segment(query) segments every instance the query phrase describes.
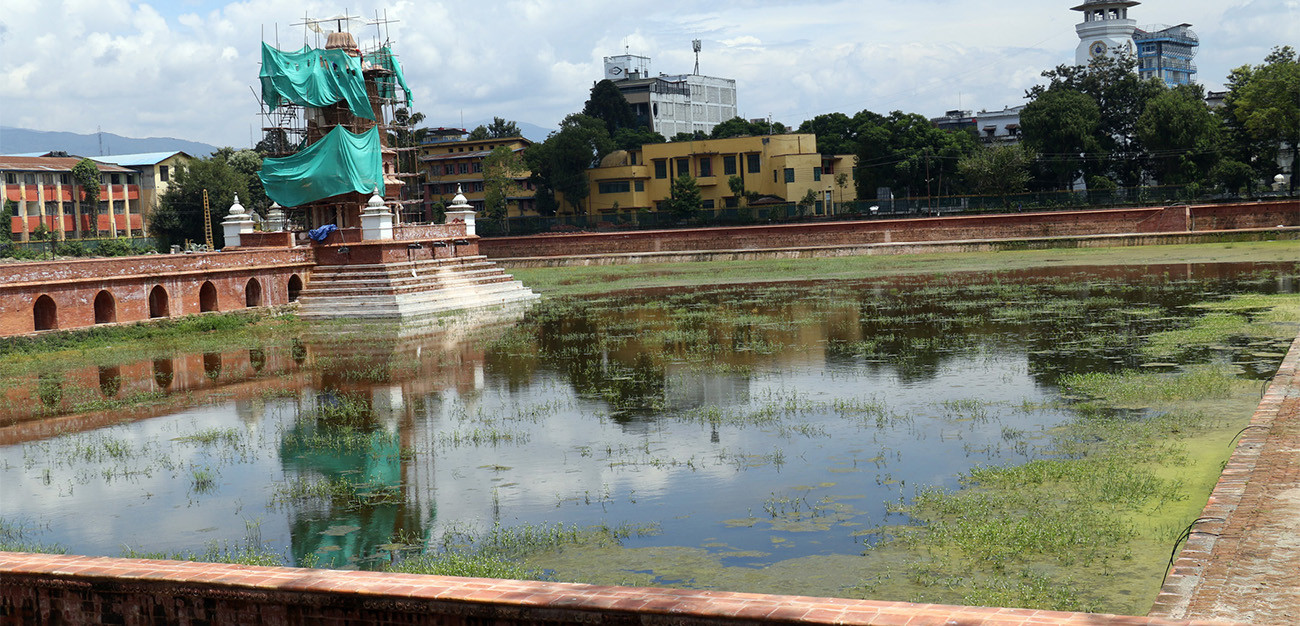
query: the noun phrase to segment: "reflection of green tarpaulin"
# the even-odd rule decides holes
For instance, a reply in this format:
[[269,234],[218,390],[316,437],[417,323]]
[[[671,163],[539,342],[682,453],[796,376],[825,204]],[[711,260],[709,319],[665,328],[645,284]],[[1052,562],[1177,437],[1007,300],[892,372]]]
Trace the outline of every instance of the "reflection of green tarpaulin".
[[262,98],[271,111],[287,101],[304,106],[322,107],[346,100],[351,111],[355,116],[375,120],[366,91],[360,60],[339,49],[319,50],[306,47],[294,52],[281,51],[263,43],[261,72]]
[[259,175],[267,196],[284,207],[293,207],[353,191],[368,194],[376,188],[381,196],[384,190],[380,137],[376,126],[360,134],[354,134],[338,125],[321,139],[295,154],[287,157],[264,159]]
[[393,72],[394,76],[381,76],[376,79],[377,93],[380,97],[391,98],[395,97],[394,82],[402,87],[405,95],[405,106],[409,109],[412,105],[411,91],[406,83],[402,69],[399,62],[393,55],[389,47],[385,46],[366,58],[376,66],[381,67]]

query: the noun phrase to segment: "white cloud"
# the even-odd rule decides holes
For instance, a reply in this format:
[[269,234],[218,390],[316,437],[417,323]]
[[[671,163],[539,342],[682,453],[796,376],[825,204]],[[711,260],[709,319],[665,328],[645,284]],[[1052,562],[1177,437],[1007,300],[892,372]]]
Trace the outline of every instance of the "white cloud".
[[[676,0],[620,3],[542,0],[457,4],[400,0],[381,8],[393,22],[388,29],[422,111],[432,125],[450,125],[497,116],[549,126],[581,108],[591,84],[602,76],[601,57],[629,52],[651,57],[651,72],[688,73],[695,63],[689,40],[702,38],[701,72],[738,79],[740,110],[748,117],[773,116],[791,126],[820,113],[899,110],[934,115],[951,108],[999,108],[1020,102],[1025,89],[1039,82],[1041,71],[1073,60],[1077,14],[1060,3],[924,0],[902,4],[878,0],[744,2],[714,11]],[[254,95],[262,39],[295,49],[303,40],[302,15],[335,15],[338,3],[301,0],[188,1],[179,3],[82,0],[8,2],[0,21],[1,124],[48,130],[91,132],[96,128],[132,136],[170,135],[218,144],[247,145],[250,128],[260,127]],[[1178,3],[1148,1],[1132,9],[1139,24],[1191,22],[1202,40],[1197,60],[1202,84],[1217,90],[1231,67],[1261,62],[1272,46],[1295,42],[1300,13],[1297,0],[1190,0]],[[357,31],[364,42],[377,36],[370,26]],[[377,7],[353,10],[372,18]]]

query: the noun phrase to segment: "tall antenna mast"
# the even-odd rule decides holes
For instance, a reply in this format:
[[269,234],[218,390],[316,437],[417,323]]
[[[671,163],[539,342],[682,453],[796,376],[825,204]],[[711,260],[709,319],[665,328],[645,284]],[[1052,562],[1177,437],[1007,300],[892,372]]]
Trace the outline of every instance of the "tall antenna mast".
[[702,48],[702,42],[699,38],[692,40],[692,46],[695,56],[694,74],[698,76],[700,72],[699,67],[699,54]]

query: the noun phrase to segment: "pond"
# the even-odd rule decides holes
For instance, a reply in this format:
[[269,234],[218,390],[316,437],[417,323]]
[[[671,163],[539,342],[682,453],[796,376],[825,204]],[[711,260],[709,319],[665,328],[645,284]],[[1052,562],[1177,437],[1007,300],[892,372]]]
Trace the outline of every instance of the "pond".
[[[594,298],[549,299],[527,311],[471,315],[398,337],[329,326],[263,345],[56,370],[32,369],[0,382],[0,532],[22,541],[82,554],[143,555],[372,569],[418,564],[420,551],[503,556],[522,575],[601,583],[1146,612],[1178,533],[1200,510],[1221,462],[1296,334],[1296,293],[1298,264],[1200,264],[1046,270],[618,293]],[[1061,492],[1080,461],[1100,468],[1119,440],[1156,442],[1124,453],[1139,467],[1150,460],[1150,479],[1116,495],[1089,473],[1086,512],[1065,513],[1067,529],[1018,527],[1047,539],[998,538],[987,495],[1023,509],[1081,508]],[[1113,393],[1162,381],[1195,389],[1159,403]],[[1046,482],[1006,472],[1069,467]],[[1047,501],[1020,501],[1032,480],[1052,494]]]

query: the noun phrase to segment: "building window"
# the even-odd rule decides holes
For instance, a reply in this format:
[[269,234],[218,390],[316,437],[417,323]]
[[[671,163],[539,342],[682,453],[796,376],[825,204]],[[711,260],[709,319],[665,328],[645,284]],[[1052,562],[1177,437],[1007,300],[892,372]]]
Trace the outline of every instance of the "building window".
[[779,176],[778,171],[774,169],[773,172],[773,183],[777,183],[779,179],[778,176]]
[[822,175],[822,167],[814,167],[813,172],[813,177],[814,181],[821,181]]
[[747,154],[747,169],[749,173],[758,173],[761,171],[760,164],[760,154]]
[[712,167],[712,157],[701,157],[699,161],[699,177],[709,177],[713,176]]
[[723,156],[724,176],[732,176],[737,174],[736,159],[734,155]]
[[121,184],[121,176],[118,174],[111,174],[111,184],[116,185]]
[[457,170],[459,174],[469,174],[469,164],[463,162],[458,164]]
[[6,184],[11,184],[9,185],[17,184],[17,176],[13,173],[5,173],[5,180]]
[[162,182],[169,182],[169,167],[165,165],[161,165],[159,168],[159,180]]
[[734,196],[724,198],[724,204],[725,208],[738,208],[738,198]]
[[702,200],[701,208],[706,209],[710,209],[710,210],[715,208],[715,201],[712,199]]
[[784,168],[784,177],[785,183],[795,183],[795,170],[792,168]]
[[676,173],[678,177],[684,174],[689,175],[690,173],[689,162],[689,158],[678,158],[676,165]]
[[454,166],[453,164],[444,164],[443,169],[443,175],[451,175],[455,173]]
[[32,185],[36,185],[36,176],[32,173],[24,174],[23,180],[25,184]]
[[635,191],[639,192],[643,192],[645,189],[644,185],[644,181],[640,180],[636,180],[634,184]]
[[71,185],[70,178],[70,174],[60,174],[59,179],[61,184],[66,185]]
[[476,182],[472,183],[472,188],[473,192],[478,192],[480,193],[484,191],[484,183],[480,181],[481,182]]
[[655,179],[663,179],[667,178],[667,162],[664,160],[654,160],[655,172]]
[[600,182],[598,185],[598,190],[600,194],[622,193],[626,193],[630,191],[630,186],[629,181],[611,181],[607,182]]
[[482,161],[477,161],[472,164],[472,173],[482,173]]

